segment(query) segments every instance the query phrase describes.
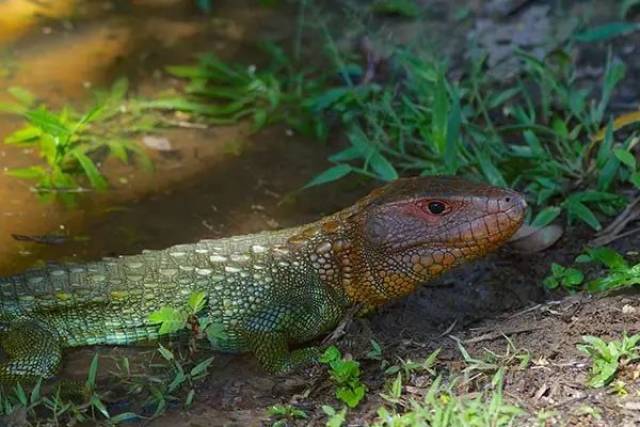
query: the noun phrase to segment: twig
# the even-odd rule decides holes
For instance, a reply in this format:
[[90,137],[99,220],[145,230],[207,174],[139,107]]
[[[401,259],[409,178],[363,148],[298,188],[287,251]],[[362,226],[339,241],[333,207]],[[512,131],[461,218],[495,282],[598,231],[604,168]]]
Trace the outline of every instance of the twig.
[[437,336],[439,337],[436,338],[441,338],[445,336],[450,334],[453,330],[457,324],[458,320],[456,318],[451,324],[444,332]]
[[496,331],[484,334],[480,336],[466,340],[464,340],[464,344],[471,344],[480,342],[485,341],[490,341],[502,337],[514,334],[518,334],[542,329],[542,326],[534,326],[536,327],[531,327],[515,328],[510,330],[504,331]]
[[635,229],[625,233],[620,234],[623,229],[631,222],[639,218],[640,216],[640,196],[636,196],[627,206],[608,226],[598,233],[596,238],[589,243],[594,246],[600,246],[608,244],[614,241],[640,231],[640,229]]

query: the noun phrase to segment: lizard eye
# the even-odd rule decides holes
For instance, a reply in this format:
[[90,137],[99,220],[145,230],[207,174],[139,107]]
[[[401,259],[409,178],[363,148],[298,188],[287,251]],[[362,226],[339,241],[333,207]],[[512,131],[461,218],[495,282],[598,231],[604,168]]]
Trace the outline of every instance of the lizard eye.
[[428,212],[434,215],[441,215],[445,213],[449,210],[448,209],[447,205],[443,202],[439,201],[432,201],[427,204],[427,208]]

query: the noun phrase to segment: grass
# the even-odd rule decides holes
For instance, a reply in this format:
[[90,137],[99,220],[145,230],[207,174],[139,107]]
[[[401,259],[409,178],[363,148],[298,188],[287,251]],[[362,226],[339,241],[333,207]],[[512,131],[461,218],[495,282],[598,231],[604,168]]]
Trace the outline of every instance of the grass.
[[3,421],[12,420],[19,425],[31,423],[35,425],[76,425],[81,423],[96,422],[112,425],[150,419],[159,416],[171,407],[189,408],[197,397],[196,387],[206,376],[214,357],[202,358],[194,357],[192,350],[187,355],[170,350],[160,344],[157,353],[150,360],[144,373],[132,372],[129,359],[125,357],[118,361],[116,371],[110,372],[109,379],[103,384],[98,384],[97,377],[99,366],[98,354],[95,354],[90,365],[86,381],[82,384],[63,380],[44,391],[43,381],[23,387],[19,382],[16,386],[0,385],[0,425]]
[[503,86],[485,76],[483,58],[469,63],[465,78],[455,81],[450,78],[446,64],[403,49],[396,49],[394,56],[396,69],[392,77],[382,82],[363,81],[365,71],[355,63],[346,62],[328,37],[329,63],[335,64],[334,78],[318,78],[319,72],[297,71],[281,50],[272,48],[278,64],[259,72],[251,68],[226,65],[215,57],[207,56],[196,66],[168,68],[170,73],[190,80],[185,89],[191,104],[184,105],[182,101],[169,101],[167,107],[213,117],[214,121],[234,121],[242,117],[252,117],[255,126],[283,122],[318,136],[325,136],[335,117],[345,133],[348,145],[328,158],[334,165],[311,180],[306,186],[322,185],[356,173],[380,181],[391,181],[402,175],[456,174],[482,179],[496,185],[516,187],[524,191],[536,214],[529,221],[536,226],[545,226],[563,213],[569,223],[581,222],[596,230],[602,229],[601,220],[619,211],[628,201],[616,190],[624,184],[640,185],[640,177],[632,150],[640,139],[632,125],[640,120],[638,115],[626,115],[615,120],[606,113],[612,95],[626,73],[626,66],[609,55],[599,89],[586,89],[577,77],[577,66],[572,61],[569,46],[542,61],[524,52],[517,54],[524,65],[521,75],[513,84]]

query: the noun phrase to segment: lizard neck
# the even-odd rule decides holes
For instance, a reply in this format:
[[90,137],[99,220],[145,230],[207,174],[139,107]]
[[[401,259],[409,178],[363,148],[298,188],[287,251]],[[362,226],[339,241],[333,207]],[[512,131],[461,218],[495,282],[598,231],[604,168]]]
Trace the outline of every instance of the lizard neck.
[[323,283],[349,305],[361,305],[364,312],[411,293],[425,280],[421,271],[404,268],[408,263],[394,255],[381,254],[366,245],[361,232],[362,228],[353,217],[351,210],[345,210],[298,229],[287,240],[286,247],[294,259],[304,259],[306,264],[314,271]]

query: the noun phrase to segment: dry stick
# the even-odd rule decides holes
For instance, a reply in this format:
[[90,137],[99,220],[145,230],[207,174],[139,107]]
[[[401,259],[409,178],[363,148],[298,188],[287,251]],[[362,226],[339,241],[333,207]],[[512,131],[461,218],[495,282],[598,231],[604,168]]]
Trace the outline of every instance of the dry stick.
[[453,330],[457,324],[458,320],[456,318],[451,324],[444,332],[437,336],[439,337],[436,338],[441,338],[445,336],[450,334]]
[[622,212],[604,229],[598,233],[597,237],[590,242],[591,245],[596,246],[602,246],[610,243],[614,241],[640,231],[640,229],[634,229],[629,232],[621,234],[620,233],[627,225],[629,223],[640,217],[640,195],[632,200]]
[[464,344],[471,344],[480,342],[485,341],[490,341],[502,337],[514,334],[518,334],[543,329],[543,327],[539,326],[529,327],[516,328],[504,331],[498,331],[487,333],[477,337],[466,340],[464,340]]

